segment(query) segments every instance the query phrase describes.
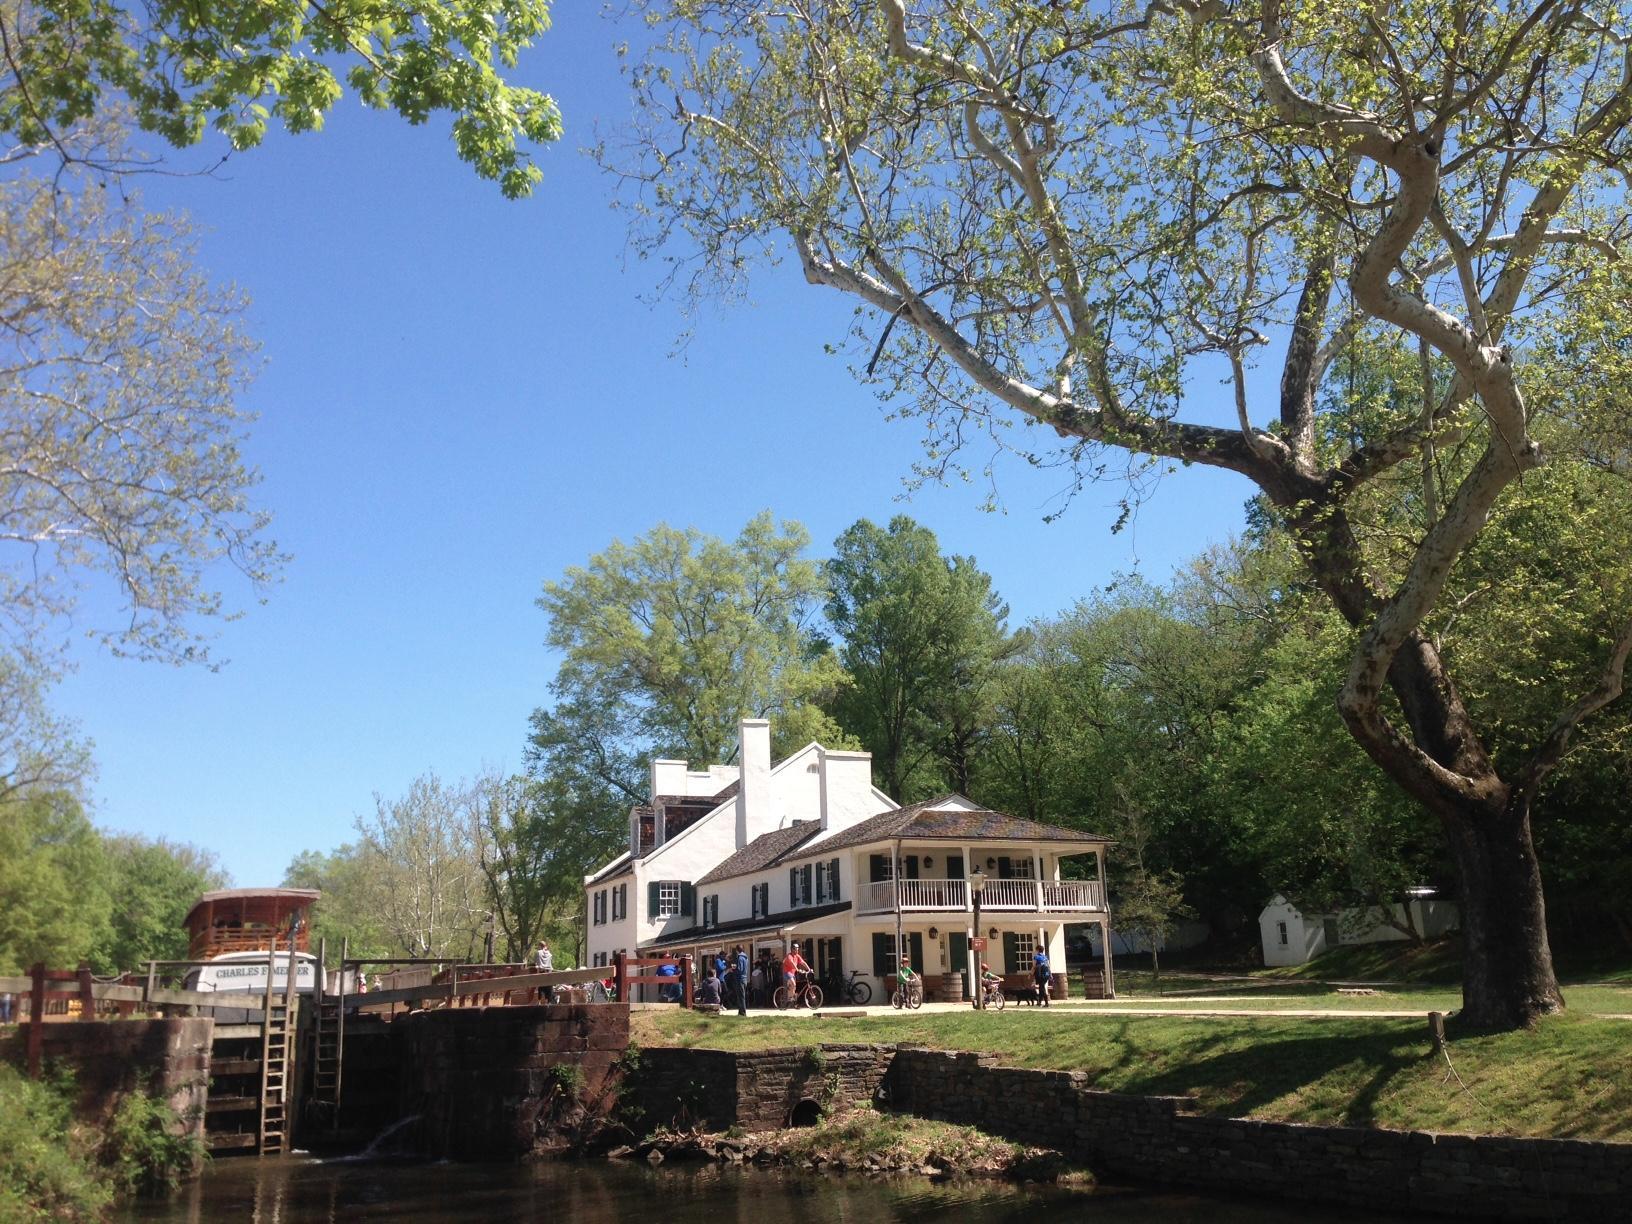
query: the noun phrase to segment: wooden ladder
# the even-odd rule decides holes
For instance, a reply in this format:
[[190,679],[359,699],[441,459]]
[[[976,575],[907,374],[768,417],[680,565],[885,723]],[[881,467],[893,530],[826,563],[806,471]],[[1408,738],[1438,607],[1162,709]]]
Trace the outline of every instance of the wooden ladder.
[[259,1155],[285,1155],[290,1149],[292,1117],[288,1109],[293,1097],[295,1054],[293,1044],[298,1014],[296,987],[298,965],[294,953],[294,939],[289,940],[287,988],[281,998],[273,992],[277,943],[274,937],[269,955],[267,984],[263,1007],[261,1076],[257,1151]]
[[330,1130],[338,1130],[342,1084],[345,1018],[344,1011],[346,946],[343,941],[337,993],[331,996],[326,989],[326,939],[320,943],[317,971],[319,984],[314,1022],[314,1052],[312,1094],[314,1104],[327,1111]]

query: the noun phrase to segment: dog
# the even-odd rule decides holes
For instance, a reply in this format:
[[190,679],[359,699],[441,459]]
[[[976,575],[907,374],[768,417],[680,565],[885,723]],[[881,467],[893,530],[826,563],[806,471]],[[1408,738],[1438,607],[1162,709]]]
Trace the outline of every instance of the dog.
[[1004,994],[1011,1002],[1024,1003],[1036,1006],[1041,1002],[1038,990],[1033,986],[1025,987],[1004,987]]

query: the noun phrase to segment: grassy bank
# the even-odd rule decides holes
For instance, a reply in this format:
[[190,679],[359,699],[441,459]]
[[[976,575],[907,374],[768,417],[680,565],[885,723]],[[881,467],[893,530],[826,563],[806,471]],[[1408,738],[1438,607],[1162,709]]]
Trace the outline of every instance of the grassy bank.
[[1014,1143],[984,1133],[971,1127],[875,1111],[869,1104],[863,1104],[823,1118],[815,1125],[747,1135],[734,1131],[721,1137],[694,1132],[658,1131],[633,1153],[655,1150],[669,1158],[699,1158],[803,1168],[884,1173],[906,1173],[937,1177],[981,1177],[1088,1184],[1092,1179],[1088,1171],[1070,1166],[1057,1152]]
[[1452,1043],[1450,1052],[1464,1089],[1432,1049],[1422,1022],[1381,1018],[1263,1019],[1092,1016],[1080,1012],[1027,1010],[982,1015],[970,1012],[821,1020],[767,1016],[710,1018],[678,1012],[636,1012],[633,1038],[642,1044],[747,1049],[828,1041],[913,1041],[939,1048],[990,1051],[1014,1066],[1086,1070],[1101,1089],[1144,1094],[1193,1093],[1207,1112],[1279,1120],[1468,1133],[1490,1133],[1632,1141],[1632,1024],[1573,1015],[1550,1019],[1534,1031],[1465,1038]]

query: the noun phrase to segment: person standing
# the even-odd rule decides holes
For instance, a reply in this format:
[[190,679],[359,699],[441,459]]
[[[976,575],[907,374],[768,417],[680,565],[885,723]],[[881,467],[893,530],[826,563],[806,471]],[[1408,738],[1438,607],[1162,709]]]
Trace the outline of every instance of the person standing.
[[0,991],[0,1024],[7,1024],[12,1023],[14,1017],[15,997],[10,991]]
[[735,948],[732,960],[737,979],[737,1000],[739,1016],[746,1016],[747,991],[748,987],[749,962],[747,954],[740,944]]
[[1034,966],[1034,980],[1041,1004],[1046,1007],[1050,1005],[1049,993],[1050,995],[1051,971],[1049,959],[1043,946],[1039,944],[1033,958]]
[[[553,954],[546,940],[541,938],[534,953],[533,960],[533,969],[535,973],[546,973],[553,972]],[[553,1001],[553,986],[541,985],[536,993],[539,1003],[548,1003]]]

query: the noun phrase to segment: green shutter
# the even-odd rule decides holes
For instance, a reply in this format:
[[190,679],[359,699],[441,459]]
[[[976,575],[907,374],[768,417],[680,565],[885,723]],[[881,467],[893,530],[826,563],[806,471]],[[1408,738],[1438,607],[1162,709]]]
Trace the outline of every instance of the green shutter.
[[688,882],[681,882],[680,887],[680,912],[682,916],[691,916],[694,911],[694,886]]
[[869,882],[881,882],[889,879],[887,855],[873,854],[869,856]]
[[908,956],[910,965],[920,974],[924,972],[925,964],[922,932],[913,932],[908,935]]
[[839,883],[840,877],[840,862],[838,858],[834,858],[830,862],[828,869],[828,897],[830,901],[838,902],[841,898]]
[[1018,973],[1026,971],[1024,967],[1017,965],[1017,950],[1016,935],[1012,932],[1004,932],[1002,936],[1004,955],[1005,973]]
[[807,864],[801,870],[801,904],[810,905],[812,898],[812,877],[813,873],[811,865]]
[[659,882],[651,881],[648,885],[648,897],[647,916],[648,920],[654,919],[658,914],[659,906]]
[[886,977],[891,973],[892,945],[893,936],[881,932],[872,935],[873,953],[873,970],[876,977]]
[[915,879],[919,878],[919,860],[917,855],[910,855],[904,857],[904,877],[907,879]]
[[1013,874],[1011,859],[1005,856],[998,858],[998,868],[999,878],[1005,879],[1012,878]]
[[798,886],[799,888],[798,869],[790,867],[790,897],[789,904],[790,908],[795,908],[799,905]]

